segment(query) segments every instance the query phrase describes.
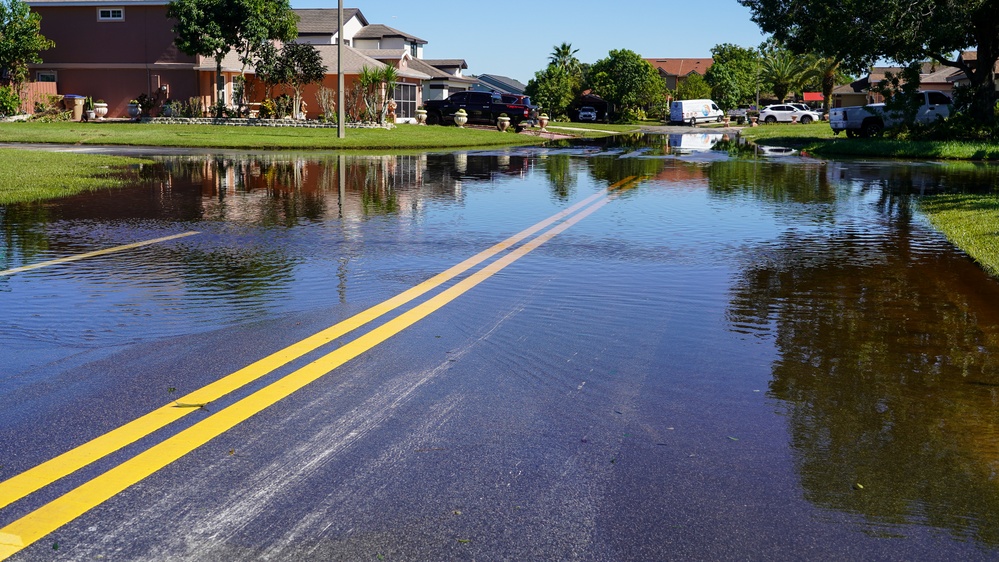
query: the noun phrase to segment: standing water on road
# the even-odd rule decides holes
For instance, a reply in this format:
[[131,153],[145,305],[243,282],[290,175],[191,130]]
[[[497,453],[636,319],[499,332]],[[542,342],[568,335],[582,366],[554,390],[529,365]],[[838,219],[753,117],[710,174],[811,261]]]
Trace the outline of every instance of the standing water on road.
[[[152,513],[137,499],[104,515],[102,543],[71,526],[65,529],[80,558],[120,548],[128,559],[151,559],[231,552],[289,560],[301,554],[335,559],[394,550],[403,558],[488,558],[681,559],[770,558],[995,559],[999,546],[999,286],[931,228],[918,210],[919,197],[941,192],[999,191],[999,169],[986,165],[818,160],[799,155],[755,154],[724,139],[642,137],[490,151],[379,156],[227,154],[156,156],[134,187],[38,203],[0,206],[0,317],[0,481],[161,405],[178,386],[189,391],[408,289],[594,194],[610,190],[604,205],[405,332],[309,387],[315,401],[347,399],[407,371],[430,373],[376,413],[388,417],[343,444],[310,447],[300,462],[324,478],[286,482],[263,502],[281,518],[247,510],[238,522],[199,513]],[[253,430],[276,433],[267,450],[226,475],[233,486],[265,466],[261,458],[293,455],[282,447],[322,435],[314,422]],[[183,237],[25,271],[11,269],[179,234]],[[230,508],[197,495],[199,478],[178,475],[207,514]],[[0,528],[22,515],[29,505],[0,510]],[[86,409],[114,401],[88,429]],[[376,481],[351,464],[369,459]],[[355,405],[329,403],[324,417]]]

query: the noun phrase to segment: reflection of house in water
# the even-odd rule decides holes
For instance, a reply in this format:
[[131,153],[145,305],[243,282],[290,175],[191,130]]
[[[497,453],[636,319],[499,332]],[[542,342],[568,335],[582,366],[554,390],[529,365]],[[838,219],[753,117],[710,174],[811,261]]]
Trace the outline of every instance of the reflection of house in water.
[[173,187],[188,183],[202,194],[202,214],[206,217],[258,224],[292,223],[298,219],[319,220],[327,218],[359,219],[382,214],[419,214],[429,201],[462,202],[462,181],[491,179],[499,175],[523,176],[529,169],[529,156],[494,155],[490,156],[461,153],[431,154],[322,157],[317,159],[281,156],[235,157],[185,157],[165,161],[166,184]]

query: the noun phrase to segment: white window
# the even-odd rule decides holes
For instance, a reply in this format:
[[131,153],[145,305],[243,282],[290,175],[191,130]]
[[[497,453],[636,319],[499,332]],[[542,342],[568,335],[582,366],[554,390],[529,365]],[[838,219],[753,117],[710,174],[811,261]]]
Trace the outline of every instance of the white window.
[[124,9],[120,7],[116,8],[98,8],[98,21],[124,21]]
[[57,82],[57,71],[46,71],[36,71],[36,76],[35,78],[36,82],[49,82],[53,83]]

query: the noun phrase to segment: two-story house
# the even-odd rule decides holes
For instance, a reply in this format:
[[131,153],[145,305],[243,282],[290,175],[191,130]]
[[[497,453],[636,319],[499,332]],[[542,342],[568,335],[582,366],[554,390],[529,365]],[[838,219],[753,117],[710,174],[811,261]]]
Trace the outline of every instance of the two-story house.
[[[168,0],[27,0],[29,7],[41,16],[41,33],[55,42],[55,47],[42,53],[43,63],[31,65],[31,80],[57,83],[58,93],[88,96],[109,102],[109,116],[124,116],[129,100],[145,94],[158,100],[200,98],[207,108],[216,102],[215,74],[216,66],[214,59],[183,54],[174,44],[173,21],[166,16]],[[378,69],[389,63],[396,68],[400,78],[394,94],[398,104],[397,115],[403,119],[413,118],[428,86],[451,82],[461,90],[471,86],[460,75],[460,65],[456,70],[446,65],[441,69],[421,60],[425,40],[380,24],[371,25],[358,8],[344,9],[343,70],[346,88],[351,89],[363,67]],[[329,72],[322,85],[332,89],[337,89],[338,17],[336,9],[295,9],[300,19],[298,41],[314,44]],[[224,95],[231,100],[233,79],[245,70],[249,84],[255,79],[253,66],[245,68],[231,52],[223,62]],[[308,104],[308,116],[315,117],[320,110],[313,101],[318,85],[307,88],[304,97]],[[255,87],[254,100],[259,101],[264,92],[262,87]]]
[[114,2],[95,0],[27,0],[29,7],[41,16],[41,33],[55,42],[55,48],[40,53],[45,63],[30,65],[30,80],[58,83],[58,93],[91,96],[94,100],[103,99],[109,104],[109,115],[123,115],[129,100],[143,93],[165,99],[171,96],[198,96],[200,91],[199,58],[182,53],[175,45],[171,21],[166,18],[167,0],[118,0]]

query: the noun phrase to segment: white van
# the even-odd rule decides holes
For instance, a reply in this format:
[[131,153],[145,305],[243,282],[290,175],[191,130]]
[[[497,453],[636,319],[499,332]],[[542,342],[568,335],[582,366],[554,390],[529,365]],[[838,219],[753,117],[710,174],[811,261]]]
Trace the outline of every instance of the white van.
[[692,126],[699,122],[706,122],[710,121],[721,122],[724,116],[724,112],[711,100],[707,99],[698,99],[694,100],[683,100],[673,101],[670,106],[670,123],[686,123]]

